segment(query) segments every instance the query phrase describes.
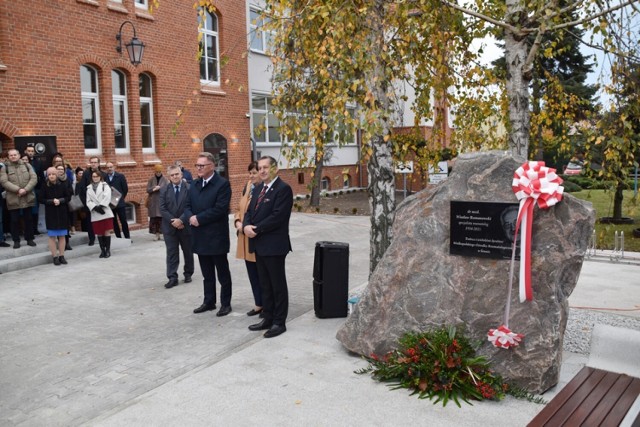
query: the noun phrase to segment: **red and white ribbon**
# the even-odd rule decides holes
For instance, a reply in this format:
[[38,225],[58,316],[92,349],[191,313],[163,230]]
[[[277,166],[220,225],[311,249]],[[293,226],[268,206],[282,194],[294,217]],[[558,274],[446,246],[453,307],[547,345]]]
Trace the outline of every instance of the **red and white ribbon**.
[[520,203],[514,238],[514,243],[521,225],[523,230],[520,237],[520,257],[519,290],[520,302],[531,301],[533,297],[531,282],[531,234],[533,219],[533,209],[536,202],[541,209],[546,209],[561,201],[564,189],[561,185],[563,181],[556,173],[556,169],[546,167],[544,161],[527,161],[515,171],[512,186],[514,192]]
[[507,348],[518,346],[524,337],[524,335],[514,333],[508,328],[504,325],[502,325],[496,329],[490,329],[488,335],[488,339],[495,347],[502,348]]

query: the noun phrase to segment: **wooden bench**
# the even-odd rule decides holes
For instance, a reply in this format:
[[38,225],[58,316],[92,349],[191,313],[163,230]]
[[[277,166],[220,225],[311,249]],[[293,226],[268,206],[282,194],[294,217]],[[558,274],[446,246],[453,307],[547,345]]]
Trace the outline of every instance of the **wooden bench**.
[[[528,425],[532,427],[543,426],[619,426],[640,394],[640,379],[629,376],[591,367],[585,366],[544,408]],[[640,426],[640,415],[636,414],[635,418],[627,425]]]

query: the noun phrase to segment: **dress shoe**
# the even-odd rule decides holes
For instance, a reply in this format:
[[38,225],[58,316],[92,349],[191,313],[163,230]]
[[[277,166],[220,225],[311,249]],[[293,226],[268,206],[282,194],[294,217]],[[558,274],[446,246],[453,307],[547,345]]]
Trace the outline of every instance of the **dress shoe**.
[[272,326],[272,322],[263,319],[261,322],[254,324],[249,326],[248,329],[252,331],[257,331],[270,329]]
[[89,241],[88,246],[93,246],[95,245],[95,241]]
[[286,331],[286,327],[285,325],[281,325],[273,324],[269,330],[268,330],[264,333],[264,337],[267,338],[275,337],[279,335],[280,335]]
[[211,305],[206,304],[202,304],[201,306],[193,310],[193,313],[197,314],[202,313],[207,311],[211,311],[216,309],[216,305],[215,304]]
[[163,286],[168,289],[169,289],[178,285],[178,280],[176,279],[171,279]]
[[67,265],[68,263],[66,259],[65,260],[64,256],[59,256],[59,260],[60,264]]
[[14,241],[13,248],[13,249],[17,249],[20,248],[20,242],[18,241]]
[[28,240],[27,243],[28,246],[35,247],[36,245],[36,243],[32,240]]
[[262,313],[262,309],[256,310],[257,309],[253,309],[246,313],[248,317],[249,316],[254,316]]
[[184,283],[188,283],[192,282],[192,278],[191,275],[185,274],[184,279]]
[[61,264],[59,258],[57,257],[53,257],[53,264],[57,266],[59,266]]
[[217,317],[222,317],[228,315],[230,312],[231,314],[232,309],[230,305],[226,305],[228,306],[221,306],[220,310],[216,314]]
[[68,244],[66,244],[65,247],[65,251],[68,251],[74,249]]
[[8,243],[4,241],[3,241],[1,242],[0,243],[0,247],[9,247],[12,246]]

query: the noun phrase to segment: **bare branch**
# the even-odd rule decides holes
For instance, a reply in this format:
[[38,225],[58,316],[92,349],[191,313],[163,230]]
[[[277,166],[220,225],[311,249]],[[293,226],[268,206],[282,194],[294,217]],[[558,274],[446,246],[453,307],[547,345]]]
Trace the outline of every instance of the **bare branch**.
[[627,1],[600,12],[594,15],[583,18],[576,20],[556,25],[549,28],[548,31],[554,31],[565,28],[582,24],[588,22],[592,21],[602,16],[606,15],[630,5],[640,2],[640,0],[627,0]]

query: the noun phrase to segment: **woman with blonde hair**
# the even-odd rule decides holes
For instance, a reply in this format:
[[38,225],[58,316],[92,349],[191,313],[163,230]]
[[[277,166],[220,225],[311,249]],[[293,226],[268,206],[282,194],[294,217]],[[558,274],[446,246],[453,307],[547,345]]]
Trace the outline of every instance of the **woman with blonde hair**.
[[42,187],[40,196],[45,206],[45,222],[49,239],[48,244],[53,260],[53,264],[57,266],[63,264],[68,264],[64,257],[65,249],[65,237],[68,231],[68,203],[71,197],[71,187],[64,182],[60,181],[57,169],[54,167],[49,167],[46,172],[47,178],[46,182]]
[[108,258],[111,256],[110,251],[111,235],[110,234],[113,229],[113,213],[109,206],[111,198],[111,187],[105,183],[101,171],[97,170],[90,172],[91,183],[87,186],[86,197],[86,205],[90,212],[93,230],[98,239],[101,251],[100,258]]

